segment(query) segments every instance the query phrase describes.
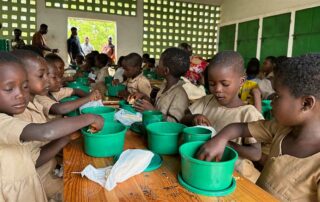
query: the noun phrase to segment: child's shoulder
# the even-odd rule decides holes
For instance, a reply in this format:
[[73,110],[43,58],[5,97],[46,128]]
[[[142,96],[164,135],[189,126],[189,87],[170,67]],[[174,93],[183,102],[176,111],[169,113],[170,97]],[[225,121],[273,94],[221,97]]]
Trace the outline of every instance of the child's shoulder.
[[242,115],[245,122],[249,122],[253,121],[262,120],[264,119],[263,116],[260,111],[256,109],[253,105],[242,105],[244,106],[240,106],[236,108],[235,109],[240,111]]

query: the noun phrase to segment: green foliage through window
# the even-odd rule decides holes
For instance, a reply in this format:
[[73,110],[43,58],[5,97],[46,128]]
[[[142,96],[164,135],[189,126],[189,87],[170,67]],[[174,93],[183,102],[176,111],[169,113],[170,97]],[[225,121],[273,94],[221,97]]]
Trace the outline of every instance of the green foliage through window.
[[85,42],[85,37],[88,36],[91,44],[94,46],[95,50],[101,52],[101,51],[103,47],[108,42],[108,38],[110,35],[113,39],[113,44],[116,46],[117,39],[116,34],[116,23],[111,21],[94,20],[90,19],[74,18],[69,18],[68,21],[68,38],[70,37],[71,33],[70,29],[75,26],[78,30],[78,36],[81,44]]

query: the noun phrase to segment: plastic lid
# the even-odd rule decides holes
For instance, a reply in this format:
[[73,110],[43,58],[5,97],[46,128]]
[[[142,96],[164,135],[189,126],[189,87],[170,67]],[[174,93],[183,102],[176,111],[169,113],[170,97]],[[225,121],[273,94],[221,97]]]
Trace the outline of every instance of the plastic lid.
[[[159,154],[153,153],[154,155],[150,163],[146,169],[145,168],[144,172],[148,172],[153,171],[161,167],[163,161],[162,158]],[[114,155],[114,161],[116,162],[118,159],[120,155],[116,155],[115,157]]]
[[208,196],[225,196],[230,194],[233,193],[236,187],[236,182],[234,178],[233,177],[231,185],[227,188],[227,189],[215,191],[202,190],[194,187],[186,183],[183,179],[180,172],[178,175],[178,181],[180,184],[182,186],[188,190],[189,191],[198,194]]

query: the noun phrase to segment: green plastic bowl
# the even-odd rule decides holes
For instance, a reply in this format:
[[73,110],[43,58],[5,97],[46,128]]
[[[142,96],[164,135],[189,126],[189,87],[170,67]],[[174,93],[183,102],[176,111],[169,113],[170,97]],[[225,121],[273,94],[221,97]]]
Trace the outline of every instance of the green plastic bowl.
[[87,155],[95,157],[110,157],[121,154],[123,150],[125,138],[125,136],[127,129],[126,127],[119,123],[113,122],[105,122],[105,124],[102,130],[96,133],[90,134],[92,133],[87,132],[88,128],[88,127],[82,129],[81,132],[83,134],[84,140],[84,150]]
[[97,107],[90,107],[86,108],[81,111],[82,114],[92,114],[101,115],[103,117],[105,122],[113,122],[114,120],[115,110],[116,112],[115,108],[103,106],[99,106]]
[[147,110],[142,113],[143,124],[146,126],[152,123],[159,122],[163,121],[163,115],[160,111],[152,110]]
[[266,120],[271,120],[272,118],[271,109],[272,111],[271,100],[262,100],[262,114]]
[[76,81],[74,82],[69,82],[67,85],[68,87],[76,89],[79,89],[85,92],[90,92],[90,90],[89,86],[84,85],[81,83]]
[[[67,97],[60,100],[61,103],[72,101],[76,100],[80,97],[76,96],[69,96],[71,97]],[[77,109],[75,110],[70,112],[66,114],[66,116],[73,117],[75,116],[79,116],[80,114],[79,110]]]
[[206,142],[202,141],[196,141],[183,144],[179,149],[181,157],[181,167],[182,177],[186,183],[194,187],[202,190],[213,191],[223,190],[228,188],[232,182],[232,177],[236,161],[238,159],[238,155],[236,151],[230,147],[226,147],[221,162],[212,162],[202,161],[195,158],[195,155],[199,148]]
[[107,76],[109,77],[105,77],[105,84],[107,85],[112,83],[113,79],[113,77],[111,76]]
[[183,133],[182,140],[183,138],[183,143],[195,141],[206,141],[210,139],[211,139],[212,132],[208,129],[195,126],[196,127],[188,127],[183,129]]
[[178,152],[178,147],[179,135],[186,126],[182,124],[178,123],[170,122],[155,122],[157,123],[152,123],[147,126],[148,140],[148,148],[152,151],[159,154],[177,154]]
[[122,84],[116,85],[112,85],[111,84],[107,85],[108,87],[108,96],[117,97],[119,92],[120,92],[126,89],[126,86]]
[[88,85],[88,77],[79,77],[76,79],[76,83],[77,82],[83,85]]

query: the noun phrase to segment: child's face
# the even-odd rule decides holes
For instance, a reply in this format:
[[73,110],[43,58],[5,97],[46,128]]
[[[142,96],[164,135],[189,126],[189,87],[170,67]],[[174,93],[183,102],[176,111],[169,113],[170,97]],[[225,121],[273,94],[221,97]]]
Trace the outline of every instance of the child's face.
[[47,95],[49,88],[48,73],[48,69],[47,64],[45,60],[41,58],[37,58],[39,59],[28,59],[27,63],[29,67],[25,68],[27,69],[29,84],[30,94],[33,95]]
[[95,66],[99,68],[101,68],[105,66],[101,64],[99,60],[95,59]]
[[163,66],[163,60],[161,56],[159,63],[159,64],[156,69],[156,72],[159,76],[164,77],[166,76],[166,70],[167,68]]
[[123,66],[124,72],[124,76],[127,78],[133,78],[140,74],[141,70],[140,71],[140,67],[132,67],[125,65]]
[[29,91],[27,78],[27,74],[21,64],[15,63],[4,63],[0,65],[0,72],[1,70],[0,79],[0,111],[9,115],[11,115],[23,113],[27,106],[29,101]]
[[303,102],[301,98],[297,98],[293,96],[290,92],[288,87],[282,85],[278,79],[276,79],[274,83],[274,87],[276,92],[275,96],[272,101],[272,113],[276,120],[281,124],[285,126],[292,126],[299,125],[299,122],[301,122],[301,114],[302,116],[301,110],[303,107]]
[[268,59],[264,60],[262,69],[264,73],[265,72],[268,73],[273,71],[273,66],[272,62]]
[[236,71],[235,71],[233,67],[223,68],[216,66],[217,67],[210,68],[208,73],[208,77],[209,89],[210,93],[214,95],[216,99],[222,106],[226,106],[227,107],[239,99],[238,94],[238,92],[240,88],[243,84],[245,80],[245,77],[240,73]]
[[48,70],[49,86],[49,92],[58,92],[62,86],[61,81],[60,72],[57,67],[51,64],[48,64]]
[[58,61],[54,61],[53,64],[58,68],[59,72],[59,75],[62,79],[64,72],[64,66],[65,66],[64,62],[57,60]]

